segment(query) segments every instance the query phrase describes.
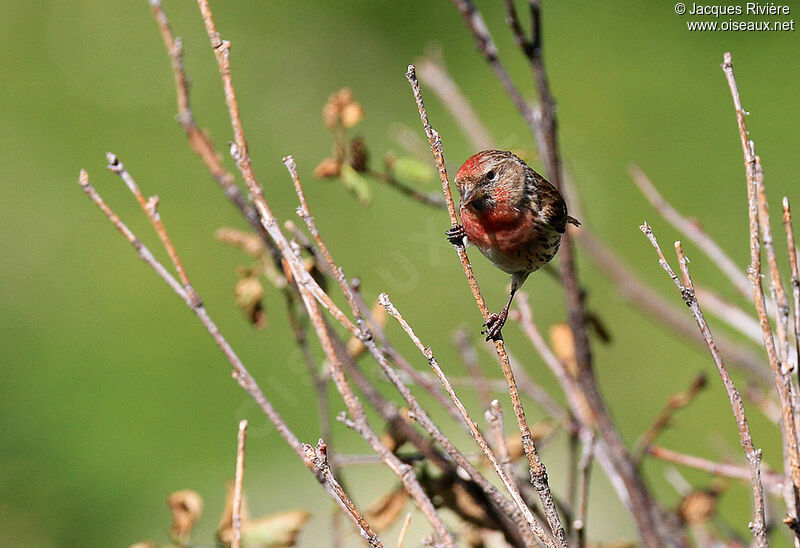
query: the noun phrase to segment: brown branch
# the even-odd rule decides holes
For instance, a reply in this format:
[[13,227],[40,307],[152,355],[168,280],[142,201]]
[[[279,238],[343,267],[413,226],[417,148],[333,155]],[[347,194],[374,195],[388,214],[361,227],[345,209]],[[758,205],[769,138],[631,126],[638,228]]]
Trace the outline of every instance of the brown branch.
[[796,347],[796,360],[800,360],[800,269],[798,266],[797,250],[795,242],[791,211],[789,201],[785,196],[782,203],[783,207],[783,221],[785,228],[790,266],[791,270],[791,280],[793,299],[793,323]]
[[759,216],[758,197],[760,182],[758,157],[756,156],[754,142],[749,138],[745,121],[745,115],[734,74],[730,53],[725,52],[722,66],[732,95],[746,169],[751,261],[748,273],[753,293],[753,299],[762,329],[764,346],[769,360],[779,398],[782,418],[782,433],[784,457],[788,463],[788,468],[785,472],[791,480],[792,488],[791,495],[787,494],[787,509],[790,518],[797,519],[797,512],[800,505],[800,453],[795,418],[797,412],[793,388],[789,375],[781,363],[776,350],[767,311],[761,276],[761,254],[759,234]]
[[362,532],[362,536],[369,546],[376,548],[383,548],[384,544],[338,482],[334,476],[329,463],[327,451],[327,446],[321,438],[315,447],[308,444],[303,444],[303,448],[306,454],[308,459],[332,487],[338,498],[347,509],[350,515],[359,526]]
[[232,508],[232,527],[231,548],[239,548],[241,541],[242,519],[242,501],[243,491],[242,487],[244,468],[245,445],[248,422],[246,419],[239,422],[236,464]]
[[695,295],[694,288],[688,269],[688,264],[680,243],[675,241],[675,247],[683,279],[682,283],[665,258],[650,227],[645,223],[640,228],[656,250],[660,265],[674,282],[685,302],[689,307],[706,342],[727,393],[739,432],[740,439],[750,471],[751,484],[753,493],[754,517],[749,527],[759,547],[766,547],[768,543],[764,511],[764,499],[760,468],[762,450],[754,448],[750,431],[741,397],[720,355]]
[[[456,394],[437,362],[430,348],[424,346],[413,330],[389,299],[386,294],[381,294],[379,300],[386,309],[398,322],[424,356],[444,387],[446,391],[461,414],[473,438],[487,457],[514,501],[525,517],[534,535],[549,547],[558,546],[541,527],[520,495],[519,490],[515,488],[512,479],[508,476],[477,425],[471,417]],[[548,516],[548,523],[552,517],[552,516]]]
[[351,427],[358,432],[402,482],[404,487],[431,524],[440,542],[449,547],[455,548],[456,544],[454,539],[420,484],[412,467],[404,463],[384,444],[370,426],[364,409],[346,379],[341,362],[334,348],[330,335],[320,312],[318,303],[305,286],[299,285],[301,295],[309,312],[310,317],[331,367],[331,376],[352,418]]
[[789,357],[789,321],[790,309],[788,299],[784,288],[773,241],[767,198],[763,180],[763,171],[760,158],[756,155],[756,181],[755,185],[758,208],[758,217],[761,230],[761,237],[764,249],[766,253],[771,283],[770,287],[776,306],[775,314],[776,318],[777,356],[783,366],[790,370]]
[[192,287],[185,270],[165,229],[158,213],[158,198],[154,196],[148,199],[144,197],[135,181],[116,156],[109,151],[106,155],[108,162],[107,168],[121,178],[132,193],[143,210],[150,220],[161,242],[175,267],[184,288],[188,296],[194,299],[198,298]]
[[[566,534],[558,516],[548,482],[546,470],[535,448],[520,398],[519,393],[503,340],[494,341],[495,349],[507,382],[514,412],[522,438],[522,444],[530,465],[531,481],[536,489],[548,519],[548,523],[559,545],[566,546]],[[412,89],[425,133],[428,138],[440,177],[451,225],[457,225],[458,218],[450,186],[443,154],[443,146],[438,133],[430,126],[413,65],[409,65],[406,75]],[[470,262],[463,244],[455,244],[454,247],[458,255],[466,278],[484,321],[488,319],[489,312],[474,275]]]
[[[684,454],[655,445],[651,445],[645,452],[649,455],[664,461],[704,471],[712,475],[733,478],[751,482],[752,475],[749,467],[727,463],[717,462],[691,455]],[[781,496],[783,489],[783,479],[781,475],[769,470],[762,470],[761,475],[763,486],[773,495]]]
[[637,442],[634,451],[634,455],[640,461],[646,450],[670,424],[674,416],[678,411],[692,403],[706,385],[707,381],[705,374],[700,374],[694,378],[691,384],[686,390],[674,394],[670,396],[667,403],[647,430],[641,436]]

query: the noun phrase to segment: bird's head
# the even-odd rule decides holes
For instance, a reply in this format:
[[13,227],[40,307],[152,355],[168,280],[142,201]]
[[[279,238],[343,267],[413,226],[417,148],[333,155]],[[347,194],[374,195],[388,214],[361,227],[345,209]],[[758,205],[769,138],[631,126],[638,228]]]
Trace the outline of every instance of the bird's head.
[[509,206],[513,208],[522,201],[525,188],[525,170],[527,165],[518,157],[509,151],[487,150],[478,153],[467,159],[456,174],[455,181],[461,196],[461,208],[471,210],[477,213],[487,213],[499,206],[505,207]]

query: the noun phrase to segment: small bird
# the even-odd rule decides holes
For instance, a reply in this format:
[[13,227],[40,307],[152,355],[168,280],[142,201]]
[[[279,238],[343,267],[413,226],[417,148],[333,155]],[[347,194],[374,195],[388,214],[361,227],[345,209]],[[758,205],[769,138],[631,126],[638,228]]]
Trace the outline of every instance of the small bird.
[[465,236],[469,243],[473,244],[496,266],[512,276],[510,293],[507,303],[499,314],[491,314],[485,324],[486,341],[502,339],[501,330],[506,320],[514,295],[530,274],[545,265],[556,255],[567,223],[579,226],[579,221],[568,215],[565,202],[558,190],[517,156],[509,151],[485,150],[467,159],[456,174],[455,181],[461,196],[460,215],[462,225],[456,225],[446,232],[449,241],[455,245],[463,244]]

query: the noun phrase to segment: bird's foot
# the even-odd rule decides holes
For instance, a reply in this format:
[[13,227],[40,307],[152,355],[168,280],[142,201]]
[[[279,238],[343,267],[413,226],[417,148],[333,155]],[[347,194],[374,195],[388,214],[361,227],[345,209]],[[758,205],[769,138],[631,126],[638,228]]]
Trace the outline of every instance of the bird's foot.
[[507,318],[507,314],[505,311],[498,314],[491,314],[484,324],[485,328],[481,333],[486,335],[486,341],[492,340],[493,341],[502,340],[502,335],[501,330],[505,323]]
[[449,242],[453,245],[464,245],[464,238],[467,237],[463,226],[459,224],[455,224],[448,230],[445,233]]

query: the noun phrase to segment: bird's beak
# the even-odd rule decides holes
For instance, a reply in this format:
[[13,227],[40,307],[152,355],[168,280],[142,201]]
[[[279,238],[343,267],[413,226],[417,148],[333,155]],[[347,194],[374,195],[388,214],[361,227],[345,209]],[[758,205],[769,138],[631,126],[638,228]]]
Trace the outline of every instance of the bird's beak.
[[466,207],[475,200],[480,197],[480,192],[473,187],[466,189],[462,195],[461,204],[462,207]]

